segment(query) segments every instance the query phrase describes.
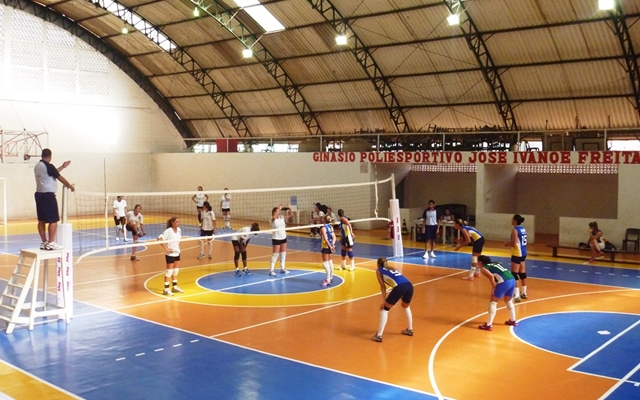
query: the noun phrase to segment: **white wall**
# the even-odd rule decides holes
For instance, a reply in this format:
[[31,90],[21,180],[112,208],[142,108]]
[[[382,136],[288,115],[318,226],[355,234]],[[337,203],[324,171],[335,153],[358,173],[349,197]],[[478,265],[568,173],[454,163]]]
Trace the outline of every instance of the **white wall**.
[[[487,240],[509,241],[510,235],[513,228],[511,224],[511,220],[514,214],[494,213],[481,213],[476,216],[477,220],[477,228]],[[527,215],[521,214],[525,219],[523,225],[527,231],[527,241],[531,244],[535,243],[536,237],[536,217],[533,215]]]

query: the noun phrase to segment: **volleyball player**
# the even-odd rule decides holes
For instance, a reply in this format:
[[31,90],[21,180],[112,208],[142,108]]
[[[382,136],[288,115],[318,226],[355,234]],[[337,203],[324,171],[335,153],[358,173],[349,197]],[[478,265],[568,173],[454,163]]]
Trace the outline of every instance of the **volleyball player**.
[[[518,214],[517,214],[512,217],[511,223],[513,227],[510,240],[509,242],[505,243],[505,246],[511,246],[512,251],[511,258],[511,272],[515,280],[514,301],[518,304],[523,299],[527,299],[527,291],[526,280],[527,278],[525,260],[527,256],[527,233],[525,228],[521,225],[525,218]],[[521,290],[518,286],[518,280],[520,282]]]
[[[311,214],[311,223],[315,225],[321,224],[324,216],[324,212],[320,210],[321,204],[316,202],[313,206],[313,210]],[[315,238],[320,238],[319,228],[313,226],[310,230],[310,237]]]
[[239,260],[242,256],[243,270],[244,275],[252,275],[247,266],[247,256],[246,249],[251,238],[249,233],[253,232],[254,237],[260,229],[258,223],[254,222],[250,227],[246,226],[237,231],[235,235],[231,236],[231,242],[234,250],[234,254],[235,276],[241,276],[239,269]]
[[224,227],[230,230],[231,226],[230,223],[231,217],[231,213],[230,208],[231,197],[228,192],[227,194],[228,188],[224,188],[225,193],[221,197],[220,206],[224,221]]
[[[145,232],[143,216],[140,211],[141,211],[141,204],[136,204],[133,211],[128,211],[126,217],[126,231],[132,232],[133,242],[138,244],[138,239],[146,234]],[[133,261],[139,261],[138,257],[136,256],[137,246],[133,246],[130,259]]]
[[[169,296],[173,296],[173,293],[185,293],[178,285],[178,280],[177,278],[179,270],[180,254],[181,253],[180,246],[181,235],[180,222],[178,217],[172,216],[167,222],[166,230],[158,236],[158,241],[167,241],[170,243],[161,243],[161,244],[165,251],[166,270],[164,278],[164,289],[163,294]],[[172,285],[172,289],[170,289],[170,282]]]
[[434,200],[429,200],[428,204],[428,208],[424,211],[425,235],[426,239],[425,244],[425,252],[422,258],[427,259],[431,256],[432,258],[436,257],[434,250],[435,241],[437,240],[437,236],[439,232],[439,227],[437,213],[435,209],[435,204]]
[[342,209],[338,209],[338,213],[340,225],[341,237],[340,244],[341,242],[341,254],[342,262],[340,267],[342,270],[346,269],[346,258],[348,254],[351,264],[348,271],[354,271],[355,269],[353,250],[355,235],[353,232],[353,228],[349,220]]
[[[379,319],[379,325],[377,333],[372,338],[373,341],[382,342],[382,335],[388,319],[389,310],[401,299],[401,305],[404,310],[407,321],[407,328],[400,332],[404,335],[413,336],[414,333],[412,325],[412,313],[410,308],[410,304],[413,296],[414,288],[409,280],[393,267],[388,264],[387,258],[381,257],[377,261],[376,275],[380,288],[383,302],[380,308]],[[387,297],[387,284],[393,288]]]
[[462,247],[467,245],[473,242],[472,257],[472,265],[468,276],[462,278],[462,279],[472,281],[476,277],[480,277],[480,272],[477,268],[477,259],[481,254],[485,240],[482,234],[478,230],[473,227],[466,225],[466,222],[460,219],[457,219],[454,224],[454,228],[462,233],[462,238],[458,240],[458,244],[455,248],[456,252]]
[[117,196],[113,203],[114,221],[116,228],[116,241],[120,241],[119,240],[120,233],[122,233],[124,241],[127,242],[125,228],[126,224],[127,206],[127,202],[123,198],[123,196]]
[[320,229],[321,241],[322,241],[321,248],[321,252],[322,264],[326,272],[326,278],[320,283],[324,287],[330,286],[332,284],[333,270],[333,264],[332,255],[335,251],[335,238],[331,216],[325,215],[323,218],[323,224]]
[[[208,258],[212,260],[212,255],[213,239],[212,237],[215,233],[216,228],[215,219],[215,215],[212,210],[211,204],[207,201],[203,202],[202,210],[200,215],[201,219],[201,224],[200,237],[209,237],[206,241],[208,244]],[[205,255],[204,252],[204,246],[205,240],[200,240],[200,252],[197,259],[203,259]]]
[[196,204],[197,210],[197,216],[199,224],[203,223],[202,222],[202,217],[203,205],[205,201],[208,201],[209,197],[206,193],[200,193],[204,190],[202,186],[198,186],[198,192],[192,196],[192,201]]
[[272,208],[271,229],[275,230],[272,234],[272,254],[270,264],[270,270],[269,275],[272,276],[276,275],[274,271],[276,261],[280,258],[280,272],[283,274],[289,274],[289,272],[285,266],[286,259],[287,239],[285,218],[290,219],[292,213],[290,204],[286,210],[285,216],[281,215],[283,208],[281,204],[280,206]]
[[515,287],[515,280],[512,274],[498,262],[491,262],[490,258],[486,256],[479,256],[477,264],[479,269],[483,275],[487,277],[490,282],[492,287],[489,306],[487,323],[479,326],[478,329],[491,331],[497,308],[497,303],[502,297],[510,314],[510,319],[505,321],[505,325],[513,326],[517,326],[515,308],[512,298]]

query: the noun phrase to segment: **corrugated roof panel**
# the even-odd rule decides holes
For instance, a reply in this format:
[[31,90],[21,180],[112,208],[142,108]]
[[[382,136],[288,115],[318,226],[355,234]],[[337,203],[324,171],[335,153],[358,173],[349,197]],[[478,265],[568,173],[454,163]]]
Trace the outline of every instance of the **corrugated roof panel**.
[[309,104],[313,111],[340,110],[352,108],[372,108],[383,107],[384,103],[370,81],[358,81],[345,83],[308,86],[302,88],[302,93]]
[[221,40],[235,39],[227,29],[221,28],[219,24],[212,18],[200,18],[181,23],[168,25],[162,28],[163,32],[181,47],[189,46]]
[[405,114],[413,129],[426,131],[435,126],[440,128],[457,129],[463,130],[464,128],[475,127],[479,128],[486,125],[491,127],[496,126],[502,126],[503,123],[494,105],[479,105],[477,106],[434,107],[424,108],[415,108],[408,110]]
[[112,36],[104,41],[117,49],[122,53],[128,56],[138,54],[144,54],[162,50],[158,45],[150,41],[144,34],[134,31],[127,34],[123,34]]
[[190,74],[187,73],[183,74],[173,75],[167,76],[151,77],[150,80],[163,96],[168,97],[206,94],[205,89],[198,83],[194,79]]
[[233,67],[235,68],[216,69],[209,72],[210,75],[223,91],[252,90],[256,90],[266,88],[270,89],[278,86],[277,82],[267,71],[262,64],[252,64],[252,65]]
[[[56,11],[65,15],[75,20],[78,20],[93,17],[107,13],[109,12],[85,0],[73,0],[61,3],[57,0],[39,1],[37,2],[49,6]],[[61,4],[51,4],[53,3],[59,3]]]
[[283,116],[261,117],[254,117],[246,119],[246,124],[251,132],[259,132],[260,136],[272,137],[301,136],[309,135],[309,131],[302,120],[299,116],[292,116],[287,115]]
[[216,104],[210,96],[200,96],[198,97],[171,99],[170,102],[174,107],[182,119],[207,118],[219,118],[225,116],[221,109]]
[[470,51],[465,40],[460,38],[451,40],[431,42],[418,44],[380,48],[373,53],[374,59],[385,74],[390,76],[397,75],[427,73],[439,71],[447,71],[472,68],[477,68],[478,64],[472,51]]
[[385,110],[371,110],[369,111],[330,112],[320,114],[317,118],[325,134],[342,133],[358,133],[361,129],[365,132],[372,132],[376,131],[387,132],[396,132],[396,129],[390,117],[389,113]]
[[367,78],[367,74],[351,52],[342,52],[319,56],[312,56],[287,60],[282,64],[293,81],[299,84],[321,82],[330,82],[338,80]]
[[401,78],[393,80],[392,87],[402,105],[406,105],[467,103],[470,102],[478,102],[493,101],[493,97],[487,83],[480,72],[469,72],[467,73],[421,76],[410,78]]
[[[379,13],[401,9],[412,8],[426,5],[442,3],[442,0],[404,0],[400,1],[392,0],[370,0],[364,1],[342,0],[333,0],[332,4],[340,11],[343,16],[347,17],[364,15],[374,13]],[[398,6],[399,3],[401,7]]]
[[231,66],[243,65],[256,62],[255,58],[244,59],[242,55],[243,46],[239,40],[228,40],[206,45],[200,45],[187,48],[188,53],[199,63],[202,68],[223,68]]
[[193,14],[194,4],[189,1],[177,0],[164,0],[162,1],[157,1],[137,6],[133,11],[155,26],[162,25],[176,21],[180,21],[194,19]]
[[181,73],[186,71],[180,64],[176,63],[172,57],[167,52],[158,52],[156,53],[129,58],[129,61],[138,68],[140,69],[145,76],[154,75],[159,75],[173,73]]
[[[215,121],[211,120],[204,121],[198,120],[196,121],[184,121],[187,125],[195,138],[222,138],[223,136],[220,128],[225,127],[230,136],[238,136],[233,130],[231,124],[227,121],[219,120]],[[192,145],[196,143],[191,142],[187,142],[188,145]]]
[[276,58],[291,57],[301,55],[307,55],[317,53],[325,53],[333,51],[340,50],[335,43],[335,33],[329,25],[325,24],[305,28],[297,29],[266,35],[259,42]]
[[278,1],[270,3],[266,2],[264,5],[285,28],[314,24],[325,21],[324,17],[314,9],[312,7],[308,0],[289,0],[285,1]]
[[446,18],[449,14],[448,9],[440,1],[438,6],[406,11],[395,14],[390,14],[372,17],[363,17],[355,20],[352,26],[359,38],[367,45],[373,45],[390,44],[428,38],[448,37],[460,33],[459,29],[451,27],[446,23]]
[[298,113],[294,106],[289,100],[281,89],[268,90],[251,92],[230,93],[228,97],[241,116],[265,115],[276,114],[283,114]]
[[502,79],[507,93],[512,100],[523,99],[557,98],[572,96],[593,96],[630,93],[630,86],[627,74],[616,61],[601,61],[559,65],[553,65],[534,67],[512,68],[502,74]]
[[539,102],[523,103],[515,109],[516,117],[520,129],[540,129],[559,130],[574,129],[581,126],[592,128],[625,127],[639,127],[638,114],[629,98],[620,98],[618,99],[601,99],[570,101]]
[[107,14],[97,18],[90,19],[80,22],[80,25],[86,28],[86,29],[100,37],[102,37],[121,34],[122,28],[126,26],[126,25],[122,20],[115,16],[111,14]]

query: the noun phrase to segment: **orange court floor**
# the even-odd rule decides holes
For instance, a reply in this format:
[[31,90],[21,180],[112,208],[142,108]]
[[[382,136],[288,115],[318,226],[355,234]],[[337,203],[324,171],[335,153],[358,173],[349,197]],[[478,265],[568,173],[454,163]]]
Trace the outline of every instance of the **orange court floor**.
[[[261,369],[247,362],[231,384],[220,376],[239,371],[224,366],[199,381],[204,393],[228,384],[227,395],[218,398],[329,398],[402,398],[475,399],[488,397],[499,399],[640,399],[640,269],[634,265],[552,258],[547,244],[558,240],[554,236],[537,235],[538,243],[529,246],[527,265],[528,298],[516,304],[518,327],[503,325],[510,315],[501,301],[491,332],[477,329],[486,321],[491,287],[486,277],[464,282],[471,260],[469,247],[456,252],[450,245],[436,244],[436,258],[423,259],[424,245],[404,236],[403,257],[394,257],[387,231],[356,230],[355,271],[335,269],[336,285],[323,289],[319,284],[323,277],[318,241],[304,233],[289,233],[286,266],[293,273],[272,278],[267,275],[272,254],[269,235],[259,235],[248,247],[248,266],[253,272],[252,281],[233,276],[233,251],[228,239],[213,240],[212,259],[198,259],[199,242],[183,242],[178,283],[186,292],[169,298],[161,294],[165,265],[161,248],[150,239],[139,244],[138,261],[130,261],[128,248],[113,247],[109,252],[86,257],[74,267],[74,300],[79,304],[67,329],[72,329],[101,314],[112,313],[176,332],[193,334],[200,338],[293,364],[285,370]],[[139,370],[109,382],[111,363],[121,368],[136,355],[123,356],[123,361],[102,364],[78,358],[84,369],[104,370],[104,378],[89,383],[70,373],[62,379],[50,370],[72,368],[61,364],[59,351],[33,351],[39,338],[60,335],[62,321],[39,321],[30,335],[24,326],[0,340],[0,393],[16,399],[47,398],[108,398],[123,394],[113,387],[137,387]],[[370,339],[376,331],[382,298],[375,275],[375,259],[384,255],[415,285],[412,307],[414,337],[399,334],[407,325],[399,305],[391,309],[381,344]],[[5,285],[15,265],[20,246],[28,239],[37,248],[34,221],[19,221],[2,228],[4,245],[0,259],[0,278]],[[325,383],[335,391],[326,393],[296,377],[296,371],[311,367],[311,374],[330,372],[354,380],[344,383],[334,377]],[[487,242],[483,253],[508,266],[509,252],[502,242]],[[174,365],[178,374],[197,360],[178,353],[164,365],[169,375]],[[135,354],[134,341],[123,324],[114,330],[121,348]],[[15,360],[37,356],[40,364],[32,370]],[[73,352],[76,345],[69,339],[60,346]],[[271,388],[257,384],[280,379],[280,384]],[[333,257],[334,267],[341,265],[339,249]],[[153,396],[170,398],[171,388]],[[106,344],[96,341],[92,344],[97,352]],[[131,398],[147,398],[143,391]],[[221,354],[210,354],[210,358],[225,357]],[[84,306],[91,306],[91,312],[82,311]]]

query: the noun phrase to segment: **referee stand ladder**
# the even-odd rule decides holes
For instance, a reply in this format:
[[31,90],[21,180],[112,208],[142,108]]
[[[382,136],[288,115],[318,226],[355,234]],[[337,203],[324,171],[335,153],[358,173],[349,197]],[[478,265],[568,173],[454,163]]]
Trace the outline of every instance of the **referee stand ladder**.
[[[72,234],[71,224],[66,224],[68,189],[64,187],[62,199],[62,217],[63,223],[58,225],[57,237],[63,245],[62,250],[22,249],[17,263],[0,298],[0,319],[8,322],[6,333],[11,335],[16,325],[27,325],[29,330],[33,330],[36,318],[43,318],[55,316],[69,323],[73,313],[73,302],[72,285],[73,281]],[[56,294],[49,293],[49,267],[54,267],[54,274],[56,278]],[[51,302],[49,297],[56,300]]]

